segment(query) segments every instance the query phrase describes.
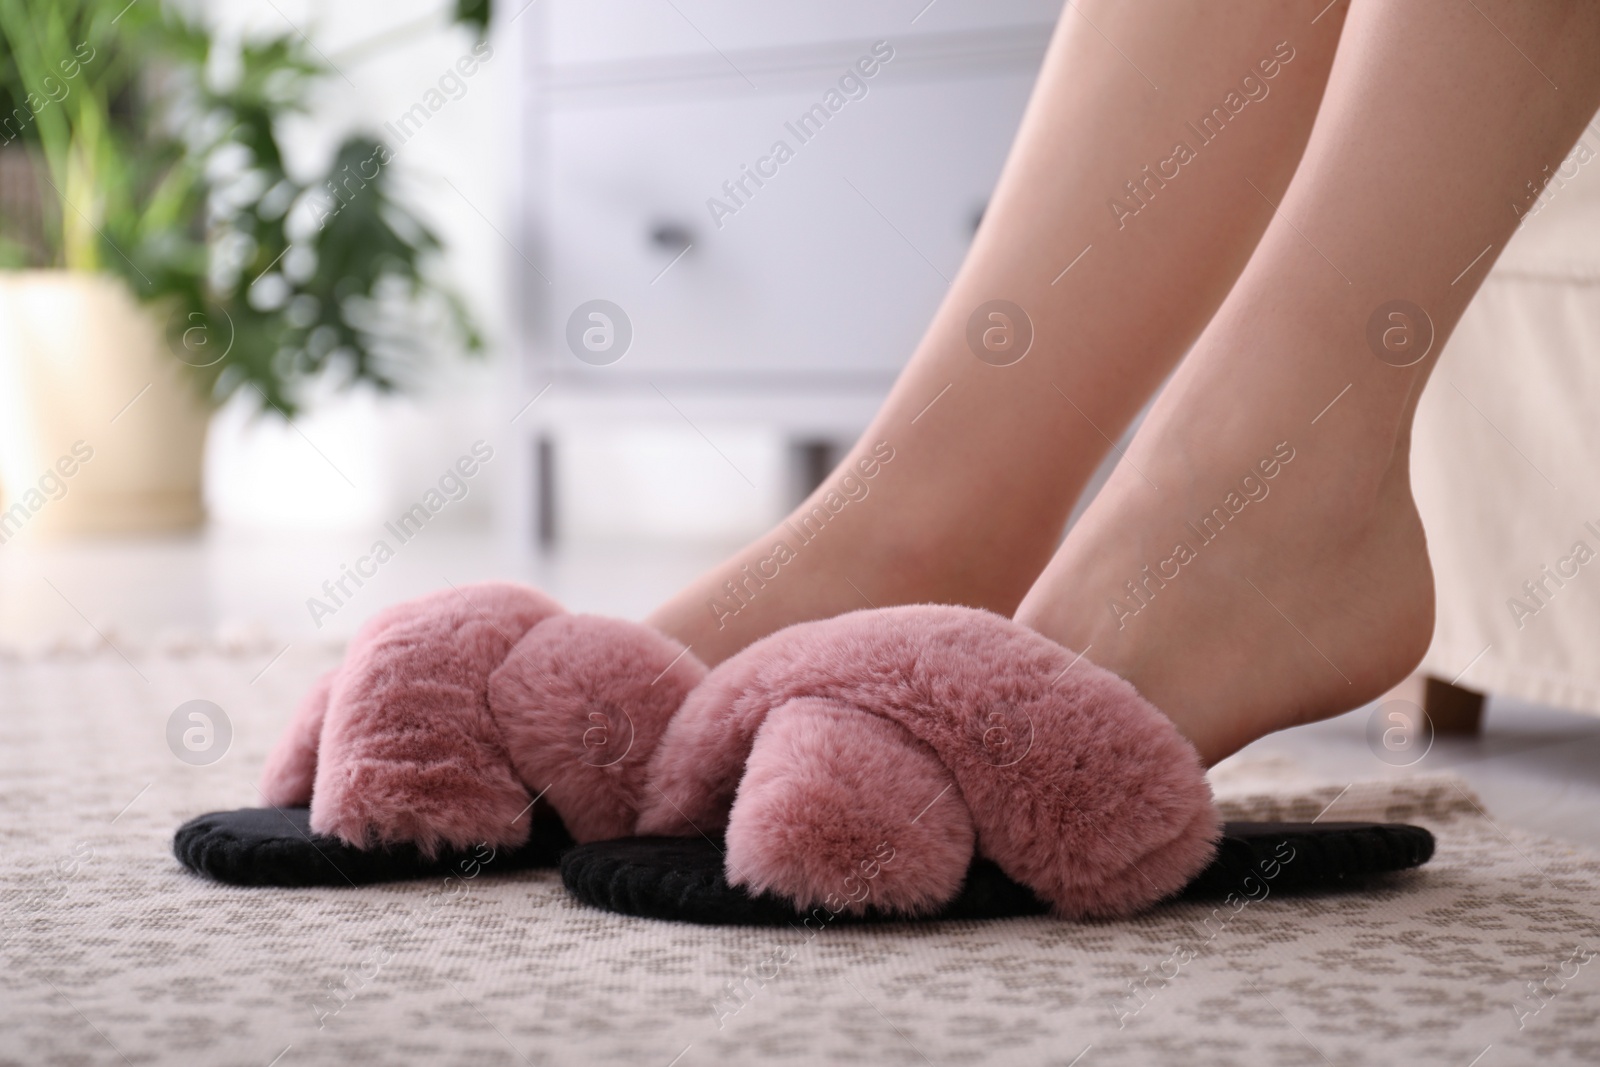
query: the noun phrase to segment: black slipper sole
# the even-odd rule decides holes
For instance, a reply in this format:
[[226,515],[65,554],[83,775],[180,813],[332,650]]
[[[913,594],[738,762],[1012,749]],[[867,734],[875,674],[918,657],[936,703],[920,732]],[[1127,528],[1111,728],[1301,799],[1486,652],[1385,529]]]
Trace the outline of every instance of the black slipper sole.
[[174,854],[188,869],[232,885],[296,887],[358,885],[451,875],[468,878],[487,873],[556,866],[562,852],[574,844],[557,819],[537,820],[529,844],[515,850],[485,846],[456,851],[447,850],[430,859],[411,846],[359,850],[335,838],[313,834],[309,826],[309,808],[249,808],[199,816],[184,824],[174,835]]
[[[183,825],[174,836],[174,854],[188,868],[222,883],[245,886],[301,887],[358,885],[455,875],[467,879],[481,874],[560,866],[565,887],[580,901],[613,912],[641,917],[715,925],[793,925],[809,918],[782,899],[770,895],[754,896],[726,882],[720,845],[702,838],[634,838],[575,846],[556,818],[538,820],[529,844],[515,850],[481,847],[425,857],[411,846],[365,850],[310,832],[308,809],[249,808],[200,816]],[[1258,900],[1273,893],[1335,889],[1359,883],[1364,877],[1418,867],[1432,856],[1435,842],[1428,830],[1408,825],[1364,823],[1285,824],[1228,822],[1215,860],[1180,894],[1187,898],[1225,897]],[[1038,915],[1048,911],[1030,890],[1006,877],[993,862],[974,860],[961,893],[931,919],[950,920]],[[820,908],[810,914],[825,921],[900,921],[900,916],[870,910],[863,916],[834,915]]]
[[[797,925],[807,921],[904,922],[904,917],[870,909],[863,915],[834,914],[822,905],[807,914],[771,894],[754,896],[726,882],[721,845],[703,838],[636,838],[593,843],[569,849],[560,860],[564,884],[577,899],[603,909],[632,916],[713,925]],[[1277,892],[1306,892],[1350,887],[1367,877],[1421,866],[1434,854],[1434,837],[1424,828],[1400,824],[1352,823],[1300,824],[1227,822],[1216,858],[1179,896],[1196,900],[1234,895],[1243,900],[1260,900]],[[1044,914],[1049,910],[1030,890],[1006,877],[994,863],[981,859],[973,861],[961,893],[936,914],[917,921],[1003,918]]]

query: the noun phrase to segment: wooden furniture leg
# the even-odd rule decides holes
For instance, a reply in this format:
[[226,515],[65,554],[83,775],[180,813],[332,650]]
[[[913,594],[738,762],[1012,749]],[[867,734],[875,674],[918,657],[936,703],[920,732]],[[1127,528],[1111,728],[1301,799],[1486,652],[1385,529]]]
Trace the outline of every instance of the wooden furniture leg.
[[1475,736],[1481,733],[1486,699],[1485,693],[1459,686],[1435,677],[1419,673],[1411,675],[1384,698],[1405,700],[1422,707],[1436,735]]
[[1481,734],[1486,700],[1486,693],[1459,686],[1432,676],[1424,676],[1423,697],[1422,705],[1437,734],[1471,736]]

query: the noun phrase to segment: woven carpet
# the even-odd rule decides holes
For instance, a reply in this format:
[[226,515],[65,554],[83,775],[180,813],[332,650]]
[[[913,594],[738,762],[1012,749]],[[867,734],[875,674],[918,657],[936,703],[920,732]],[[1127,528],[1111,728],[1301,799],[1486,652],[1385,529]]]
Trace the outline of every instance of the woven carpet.
[[[1600,1063],[1600,856],[1498,825],[1457,778],[1324,785],[1226,763],[1213,778],[1231,819],[1391,819],[1424,824],[1440,839],[1428,867],[1339,894],[1297,898],[1267,889],[1231,902],[1170,904],[1134,921],[1078,925],[1043,919],[805,930],[710,928],[619,918],[571,902],[553,871],[495,875],[492,860],[475,877],[344,890],[244,890],[208,883],[182,870],[169,851],[175,825],[198,812],[259,803],[251,781],[297,695],[334,651],[250,644],[142,651],[123,641],[120,648],[0,657],[0,952],[0,1064],[425,1065],[966,1064],[1439,1064],[1453,1067]],[[210,766],[187,765],[168,746],[168,719],[181,703],[214,700],[233,727],[228,753]]]

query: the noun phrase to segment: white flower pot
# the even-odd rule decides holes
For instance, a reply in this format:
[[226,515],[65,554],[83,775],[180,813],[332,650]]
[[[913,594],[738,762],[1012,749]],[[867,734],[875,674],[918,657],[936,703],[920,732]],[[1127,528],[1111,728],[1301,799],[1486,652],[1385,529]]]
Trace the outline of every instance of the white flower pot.
[[122,281],[107,275],[45,270],[0,273],[0,544],[18,538],[158,532],[190,528],[203,522],[200,473],[209,411],[191,381],[189,369],[169,352],[163,324],[149,307],[138,304]]

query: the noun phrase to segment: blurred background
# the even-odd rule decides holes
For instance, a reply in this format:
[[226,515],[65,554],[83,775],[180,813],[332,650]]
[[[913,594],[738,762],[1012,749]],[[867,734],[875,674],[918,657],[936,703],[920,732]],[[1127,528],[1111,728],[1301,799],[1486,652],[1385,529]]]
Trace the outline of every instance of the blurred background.
[[[286,711],[301,662],[320,662],[381,606],[452,584],[502,577],[538,584],[572,609],[639,617],[800,500],[870,418],[959,266],[998,176],[1061,0],[812,0],[800,6],[702,0],[434,0],[317,4],[304,0],[0,0],[0,661],[138,665],[221,651],[227,683],[190,679],[174,701],[239,685]],[[1600,584],[1573,573],[1600,545],[1600,440],[1591,431],[1600,380],[1600,126],[1507,206],[1524,220],[1463,319],[1419,407],[1412,473],[1439,585],[1438,631],[1419,674],[1383,702],[1259,741],[1244,753],[1339,780],[1449,768],[1463,773],[1500,818],[1570,838],[1597,841]]]
[[[536,583],[573,609],[638,617],[778,517],[821,479],[877,407],[961,262],[994,185],[1061,6],[1060,0],[814,0],[799,6],[718,0],[420,0],[327,4],[298,0],[0,0],[0,656],[140,655],[216,647],[247,652],[256,679],[291,648],[340,643],[381,606],[451,584],[501,577]],[[1498,743],[1595,765],[1600,585],[1574,576],[1600,545],[1600,440],[1590,431],[1600,380],[1600,126],[1592,124],[1566,159],[1550,162],[1507,207],[1524,220],[1461,322],[1419,406],[1412,473],[1438,581],[1438,632],[1418,676],[1391,700],[1312,730],[1345,730],[1354,767],[1371,769],[1365,725],[1399,707],[1430,730],[1475,738],[1489,697],[1511,712]],[[1532,779],[1567,782],[1566,772],[1532,763]]]
[[341,638],[382,605],[441,585],[498,576],[535,581],[575,608],[637,615],[779,515],[818,480],[875,409],[961,260],[1013,135],[1058,3],[825,2],[787,8],[662,0],[401,0],[380,5],[251,0],[200,5],[154,0],[0,0],[0,596],[0,642],[19,646]]

